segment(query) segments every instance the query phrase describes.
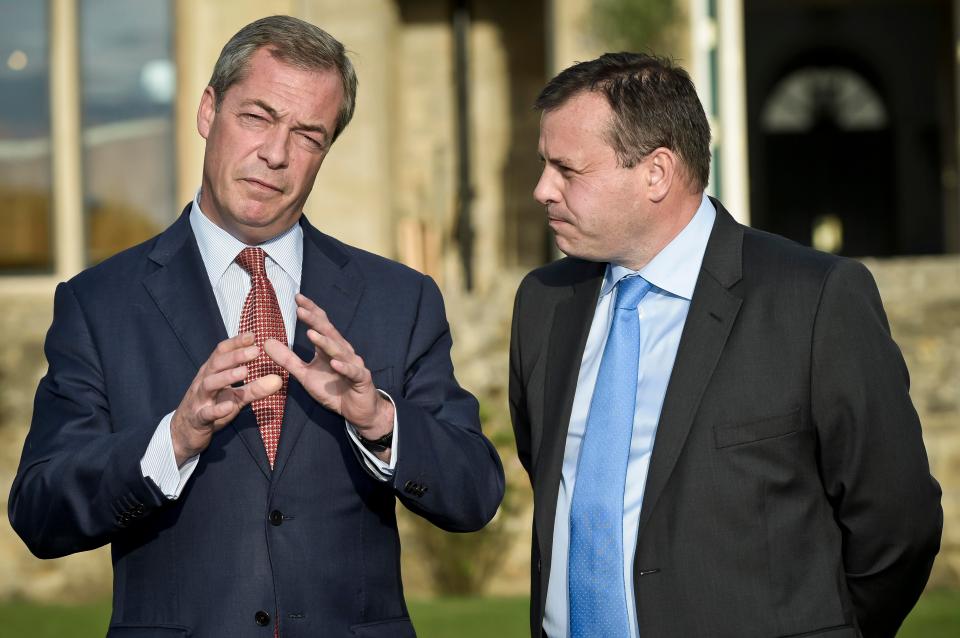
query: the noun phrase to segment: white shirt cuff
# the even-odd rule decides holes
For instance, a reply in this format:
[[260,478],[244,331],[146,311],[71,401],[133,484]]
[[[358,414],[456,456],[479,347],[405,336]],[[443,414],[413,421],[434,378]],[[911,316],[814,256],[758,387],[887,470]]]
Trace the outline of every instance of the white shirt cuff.
[[376,390],[394,405],[394,414],[393,433],[390,462],[386,463],[365,447],[361,443],[355,427],[350,422],[345,420],[346,428],[348,436],[354,445],[361,453],[361,458],[374,477],[384,482],[389,481],[393,476],[397,460],[398,422],[395,403],[390,395],[380,389]]
[[195,455],[187,460],[182,467],[178,468],[172,442],[170,427],[174,412],[170,412],[163,418],[154,433],[146,451],[140,462],[141,470],[143,476],[150,479],[156,484],[167,499],[176,500],[180,495],[187,481],[193,473],[200,455]]

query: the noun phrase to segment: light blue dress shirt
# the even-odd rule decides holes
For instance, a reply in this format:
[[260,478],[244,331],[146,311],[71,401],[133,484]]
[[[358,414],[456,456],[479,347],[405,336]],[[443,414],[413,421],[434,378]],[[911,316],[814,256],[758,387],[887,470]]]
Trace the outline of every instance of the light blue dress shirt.
[[[251,287],[251,276],[235,262],[236,255],[247,246],[208,219],[199,207],[199,190],[192,206],[189,219],[227,334],[232,337],[238,334],[243,306]],[[295,295],[300,289],[303,249],[303,231],[298,223],[284,233],[258,245],[266,252],[265,265],[266,273],[275,291],[284,322],[288,345],[292,345],[297,321]],[[167,498],[177,499],[196,466],[199,456],[193,457],[177,468],[170,432],[171,412],[162,419],[155,432],[141,461],[141,472],[155,482]],[[361,445],[354,429],[350,424],[346,424],[348,436],[361,453],[362,460],[377,478],[388,480],[392,475],[397,460],[396,445],[399,436],[395,416],[394,431],[394,448],[390,463],[385,463]],[[380,393],[391,401],[389,395]]]
[[[634,600],[633,567],[640,513],[649,463],[661,410],[683,328],[709,236],[716,216],[713,204],[704,196],[695,215],[682,231],[638,273],[653,286],[637,307],[640,324],[640,347],[636,406],[624,497],[623,537],[624,553],[623,576],[632,638],[639,638]],[[569,516],[579,454],[602,355],[614,313],[615,286],[620,279],[636,272],[610,263],[607,268],[581,362],[564,451],[554,530],[551,566],[542,628],[550,638],[569,638],[568,576]]]

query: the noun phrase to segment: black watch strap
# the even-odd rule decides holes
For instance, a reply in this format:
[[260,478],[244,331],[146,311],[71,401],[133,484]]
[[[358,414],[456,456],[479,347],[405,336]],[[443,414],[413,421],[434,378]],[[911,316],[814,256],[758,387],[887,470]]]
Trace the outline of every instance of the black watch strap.
[[373,440],[368,439],[358,432],[357,435],[360,442],[367,450],[376,453],[383,452],[391,448],[393,437],[393,431],[392,431],[377,439]]

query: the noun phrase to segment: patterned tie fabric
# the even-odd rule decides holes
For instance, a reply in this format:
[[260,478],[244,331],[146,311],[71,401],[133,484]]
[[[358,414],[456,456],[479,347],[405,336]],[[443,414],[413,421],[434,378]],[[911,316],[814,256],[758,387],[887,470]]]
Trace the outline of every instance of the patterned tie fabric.
[[603,353],[580,450],[570,514],[570,539],[568,569],[568,585],[571,638],[603,637],[618,638],[631,636],[624,583],[623,522],[623,501],[635,410],[640,346],[640,328],[637,306],[650,288],[649,282],[638,276],[629,276],[619,281],[614,317]]
[[[265,254],[263,249],[249,247],[242,250],[235,259],[236,263],[251,275],[252,284],[242,310],[238,333],[254,332],[256,345],[261,348],[266,340],[272,338],[286,344],[287,336],[283,319],[274,289],[265,272]],[[281,375],[282,387],[277,393],[253,402],[252,406],[261,434],[271,468],[273,468],[280,435],[288,384],[288,373],[262,351],[255,360],[247,364],[248,372],[246,383],[269,374]]]

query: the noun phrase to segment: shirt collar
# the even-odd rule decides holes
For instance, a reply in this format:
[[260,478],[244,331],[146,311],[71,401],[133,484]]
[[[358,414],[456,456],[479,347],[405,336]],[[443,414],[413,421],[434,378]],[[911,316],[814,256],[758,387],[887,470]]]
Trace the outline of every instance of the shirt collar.
[[716,209],[704,193],[697,212],[680,233],[647,264],[639,272],[612,263],[608,264],[601,289],[601,297],[611,292],[616,284],[625,276],[638,274],[651,283],[654,287],[689,301],[692,297],[701,266],[706,247],[716,216]]
[[[199,204],[200,190],[198,190],[191,207],[190,221],[207,273],[212,285],[216,285],[239,253],[248,246],[211,221],[202,211]],[[299,224],[294,224],[291,228],[279,235],[258,245],[285,273],[291,277],[299,289],[302,271],[303,233]]]

